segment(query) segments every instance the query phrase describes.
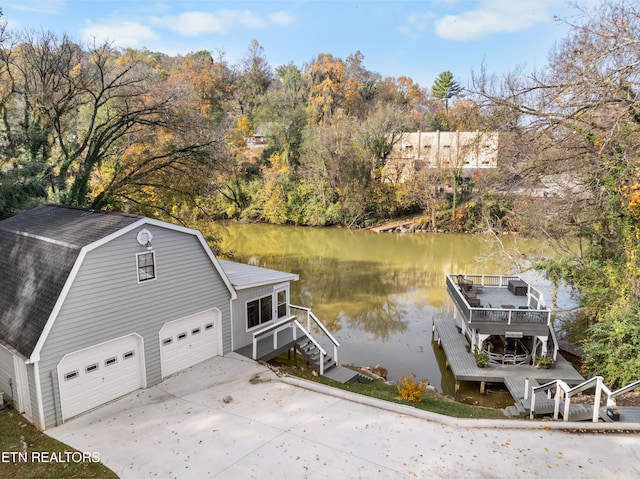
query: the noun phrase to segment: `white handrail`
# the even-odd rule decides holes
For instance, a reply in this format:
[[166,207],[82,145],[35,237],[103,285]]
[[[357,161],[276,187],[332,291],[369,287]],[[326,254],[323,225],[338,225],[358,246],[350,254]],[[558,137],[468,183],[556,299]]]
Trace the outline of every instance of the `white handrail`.
[[340,343],[336,339],[328,330],[324,324],[317,318],[310,308],[308,308],[292,304],[289,304],[291,308],[300,310],[306,312],[307,320],[307,329],[310,330],[310,320],[312,320],[331,342],[333,345],[333,349],[334,359],[337,364],[339,364],[338,355],[338,347],[340,347]]
[[613,392],[610,391],[607,387],[603,385],[602,389],[607,395],[607,407],[616,407],[616,397],[639,388],[640,388],[640,379],[623,387]]
[[[292,315],[285,319],[270,325],[264,328],[259,330],[252,333],[253,338],[253,342],[252,359],[257,360],[257,347],[258,341],[260,337],[269,333],[284,326],[286,326],[294,322],[297,318]],[[274,349],[277,349],[277,334],[274,334]],[[295,338],[295,332],[294,335]]]
[[324,357],[328,354],[317,341],[313,337],[302,325],[296,318],[294,322],[302,331],[313,344],[317,347],[321,354],[320,360],[319,361],[320,375],[324,375]]
[[584,391],[595,387],[595,393],[592,417],[592,422],[598,422],[599,418],[601,395],[603,389],[608,390],[604,384],[602,376],[595,376],[574,387],[570,387],[563,381],[558,379],[537,387],[532,387],[532,395],[530,417],[533,420],[535,413],[535,401],[537,392],[550,391],[555,385],[556,391],[555,398],[554,419],[559,419],[560,400],[564,399],[563,421],[568,421],[569,419],[571,397]]

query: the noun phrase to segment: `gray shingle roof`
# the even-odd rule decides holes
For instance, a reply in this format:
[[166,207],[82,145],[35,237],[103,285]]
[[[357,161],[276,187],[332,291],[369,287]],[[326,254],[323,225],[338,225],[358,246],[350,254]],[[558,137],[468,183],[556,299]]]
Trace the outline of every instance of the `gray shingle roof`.
[[0,340],[16,349],[26,357],[30,356],[38,340],[82,248],[143,218],[136,215],[97,211],[54,205],[43,205],[0,222]]

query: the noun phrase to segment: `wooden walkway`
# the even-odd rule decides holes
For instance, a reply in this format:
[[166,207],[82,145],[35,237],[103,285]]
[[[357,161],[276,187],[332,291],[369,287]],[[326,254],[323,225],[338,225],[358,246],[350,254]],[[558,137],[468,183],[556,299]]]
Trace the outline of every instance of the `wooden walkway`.
[[453,318],[447,316],[433,317],[435,338],[444,351],[447,361],[447,365],[451,370],[457,383],[458,381],[479,382],[482,390],[486,383],[506,383],[507,378],[513,378],[512,385],[518,377],[522,382],[522,391],[524,391],[524,378],[529,377],[531,381],[535,380],[542,384],[558,379],[562,380],[569,384],[578,384],[584,381],[583,377],[576,371],[570,363],[559,355],[554,367],[549,369],[539,369],[529,365],[500,365],[490,364],[483,368],[478,367],[472,353],[466,350],[467,340],[457,327]]

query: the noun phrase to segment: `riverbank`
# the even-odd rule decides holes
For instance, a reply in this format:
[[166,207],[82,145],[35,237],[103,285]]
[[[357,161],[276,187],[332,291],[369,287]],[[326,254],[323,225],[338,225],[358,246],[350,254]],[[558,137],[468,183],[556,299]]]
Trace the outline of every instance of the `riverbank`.
[[[298,358],[297,364],[285,354],[269,362],[269,366],[278,373],[297,377],[342,390],[386,401],[391,403],[400,404],[435,413],[457,418],[494,419],[506,419],[501,409],[496,409],[470,405],[458,402],[437,392],[434,388],[424,389],[420,400],[416,402],[411,402],[401,398],[397,386],[375,378],[371,383],[355,383],[342,384],[317,375],[310,367],[305,364],[303,358]],[[360,372],[367,374],[366,368],[356,368]]]

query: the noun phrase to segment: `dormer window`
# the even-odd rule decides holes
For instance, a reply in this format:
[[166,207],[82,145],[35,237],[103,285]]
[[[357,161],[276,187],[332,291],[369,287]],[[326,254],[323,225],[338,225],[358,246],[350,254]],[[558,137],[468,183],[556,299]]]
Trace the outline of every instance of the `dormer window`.
[[152,280],[156,278],[155,253],[154,251],[147,251],[149,252],[141,253],[137,254],[137,260],[138,282],[142,282]]

